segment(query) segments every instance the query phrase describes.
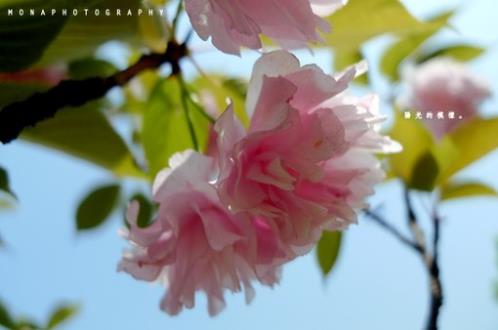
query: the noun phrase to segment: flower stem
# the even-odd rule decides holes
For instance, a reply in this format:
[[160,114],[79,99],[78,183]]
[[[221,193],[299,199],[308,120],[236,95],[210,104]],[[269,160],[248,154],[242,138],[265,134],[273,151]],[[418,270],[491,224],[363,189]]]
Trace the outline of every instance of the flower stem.
[[181,95],[181,100],[185,115],[188,127],[191,137],[193,146],[196,151],[200,151],[198,140],[195,131],[190,111],[188,103],[188,101],[190,97],[189,92],[186,87],[185,83],[181,74],[178,74],[178,80],[180,85]]
[[175,39],[175,35],[177,30],[179,19],[183,10],[183,0],[179,0],[178,3],[177,9],[176,10],[175,15],[172,22],[171,33],[171,38]]

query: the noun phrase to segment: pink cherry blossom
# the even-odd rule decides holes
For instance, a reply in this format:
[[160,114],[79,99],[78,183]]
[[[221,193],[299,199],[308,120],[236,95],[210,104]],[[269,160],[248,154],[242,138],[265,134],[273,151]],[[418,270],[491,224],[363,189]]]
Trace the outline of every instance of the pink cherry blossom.
[[259,35],[263,34],[275,40],[281,45],[288,48],[305,46],[311,42],[320,42],[321,40],[318,30],[325,32],[329,31],[329,24],[313,12],[314,10],[321,14],[329,14],[345,4],[345,0],[185,0],[185,7],[194,28],[204,41],[211,37],[213,45],[225,53],[239,54],[241,46],[253,49],[259,49],[263,46]]
[[135,246],[133,250],[125,255],[118,269],[129,273],[138,279],[148,281],[162,281],[167,285],[168,291],[161,303],[161,308],[171,315],[179,314],[183,307],[192,308],[194,304],[196,291],[204,291],[208,298],[208,310],[211,315],[217,314],[224,306],[224,291],[240,292],[244,287],[248,303],[254,295],[250,281],[257,280],[266,285],[272,285],[278,281],[279,266],[285,259],[278,238],[272,228],[258,218],[250,218],[244,215],[236,216],[229,213],[219,201],[215,188],[210,182],[216,173],[215,163],[213,159],[190,151],[175,155],[170,161],[170,168],[164,170],[158,174],[153,187],[154,200],[160,205],[157,218],[150,227],[142,229],[136,223],[140,205],[135,201],[130,204],[127,216],[130,228],[126,236]]
[[[460,124],[473,118],[477,114],[479,104],[491,95],[487,82],[470,71],[468,67],[463,64],[447,58],[437,58],[426,62],[406,74],[405,78],[409,88],[407,100],[403,101],[408,108],[421,112],[427,126],[438,139],[457,128]],[[443,112],[443,118],[438,118],[438,112]],[[433,118],[427,118],[427,114]]]
[[252,115],[250,128],[246,131],[234,116],[230,107],[216,124],[220,162],[220,176],[218,180],[218,191],[221,199],[235,215],[246,213],[263,218],[268,224],[276,229],[289,254],[298,255],[308,252],[317,241],[324,229],[335,230],[343,229],[356,220],[356,209],[364,206],[364,199],[373,192],[372,186],[382,180],[383,173],[373,153],[399,150],[398,145],[377,133],[376,126],[381,120],[377,113],[378,99],[374,96],[356,98],[348,95],[345,91],[357,72],[357,68],[352,68],[337,77],[327,75],[315,65],[300,66],[298,59],[286,51],[277,51],[262,56],[255,65],[246,103],[247,111]]
[[231,105],[215,123],[213,135],[215,146],[209,147],[207,156],[190,151],[173,156],[168,167],[159,173],[153,185],[153,198],[160,206],[155,220],[148,228],[138,228],[137,221],[139,206],[137,202],[131,202],[127,216],[130,227],[125,236],[135,247],[123,257],[119,269],[145,281],[163,281],[168,287],[160,308],[173,315],[194,306],[196,293],[202,291],[207,295],[209,313],[214,316],[224,307],[224,291],[238,292],[244,290],[248,303],[254,295],[252,284],[255,280],[270,287],[278,282],[281,268],[284,264],[309,251],[325,230],[341,230],[356,221],[356,211],[365,206],[365,198],[373,192],[373,185],[381,181],[384,175],[373,152],[396,151],[400,146],[376,132],[376,126],[383,119],[378,116],[378,99],[372,95],[359,98],[347,94],[346,89],[362,66],[356,66],[337,76],[328,76],[314,65],[300,66],[298,59],[286,51],[277,51],[262,56],[255,66],[248,92],[246,108],[252,119],[247,131],[235,117]]

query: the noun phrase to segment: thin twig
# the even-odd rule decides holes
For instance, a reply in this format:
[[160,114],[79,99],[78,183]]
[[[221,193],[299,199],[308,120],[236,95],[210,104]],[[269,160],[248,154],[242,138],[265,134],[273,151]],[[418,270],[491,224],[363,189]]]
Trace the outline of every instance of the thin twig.
[[177,30],[178,26],[179,19],[183,10],[183,0],[179,0],[178,3],[175,13],[175,15],[173,18],[171,32],[172,37],[174,38]]
[[198,141],[194,127],[193,122],[188,103],[189,95],[186,85],[181,74],[178,75],[178,80],[180,85],[181,101],[188,127],[191,137],[194,148],[196,151],[200,151],[199,149],[199,145]]
[[423,231],[418,221],[416,213],[411,201],[409,188],[404,186],[404,199],[406,206],[406,210],[408,225],[413,236],[413,240],[405,236],[396,228],[381,216],[370,210],[365,211],[366,215],[368,216],[398,239],[404,244],[415,250],[422,259],[423,264],[427,271],[430,279],[430,306],[429,315],[425,330],[437,330],[440,311],[443,304],[443,290],[440,276],[439,261],[440,222],[440,218],[436,209],[433,213],[432,217],[434,229],[434,234],[432,242],[432,253],[427,249]]
[[155,53],[143,55],[135,64],[124,70],[107,77],[94,77],[82,80],[64,80],[56,86],[44,92],[34,94],[25,100],[13,103],[0,110],[0,142],[6,144],[17,138],[25,128],[33,126],[42,121],[52,117],[61,109],[69,106],[76,107],[105,96],[110,89],[127,84],[131,79],[146,70],[155,69],[168,62],[172,68],[172,75],[176,75],[180,70],[179,64],[180,60],[188,55],[186,43],[178,44],[174,40],[169,42],[165,53]]
[[433,256],[431,261],[429,265],[429,269],[431,289],[430,312],[427,325],[427,330],[434,330],[438,329],[438,320],[441,308],[443,304],[443,290],[440,276],[439,261],[439,252],[440,230],[440,217],[435,209],[433,216],[434,235],[433,238]]
[[421,253],[421,249],[416,242],[411,240],[404,235],[396,228],[387,221],[380,215],[373,211],[369,209],[364,211],[367,216],[378,224],[398,239],[399,241],[413,249],[419,253]]
[[418,222],[417,217],[415,213],[413,205],[411,201],[410,194],[408,187],[404,186],[404,197],[407,215],[408,225],[414,239],[421,250],[421,254],[425,257],[427,253],[426,252],[426,244],[424,234]]

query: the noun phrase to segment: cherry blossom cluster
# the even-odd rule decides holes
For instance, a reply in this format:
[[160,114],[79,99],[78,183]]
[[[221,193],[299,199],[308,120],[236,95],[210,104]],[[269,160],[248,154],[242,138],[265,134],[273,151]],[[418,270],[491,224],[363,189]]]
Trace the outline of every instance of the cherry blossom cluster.
[[322,41],[318,31],[326,32],[330,31],[330,26],[321,16],[329,15],[347,3],[347,0],[185,0],[185,7],[194,28],[200,37],[205,40],[211,37],[213,45],[223,52],[233,54],[239,54],[241,46],[253,49],[258,49],[262,48],[261,34],[269,37],[285,48],[296,48],[305,46],[309,43],[314,43]]
[[381,181],[384,174],[374,153],[399,151],[399,145],[378,133],[377,126],[382,120],[378,113],[378,99],[374,94],[358,98],[347,93],[348,84],[363,70],[359,65],[335,76],[328,75],[315,65],[301,66],[297,58],[286,51],[276,51],[262,56],[254,66],[245,107],[252,121],[247,129],[238,121],[230,105],[213,126],[217,140],[205,155],[190,150],[175,155],[170,159],[169,166],[158,174],[153,185],[153,200],[159,204],[157,216],[150,228],[137,227],[139,204],[132,201],[127,216],[131,228],[125,236],[135,247],[124,256],[119,268],[140,280],[165,282],[168,288],[161,304],[162,309],[173,315],[194,306],[196,292],[203,291],[207,295],[209,314],[216,315],[225,306],[224,291],[236,292],[244,290],[248,303],[255,294],[251,284],[255,281],[271,287],[279,281],[279,275],[284,264],[310,251],[320,238],[323,230],[343,230],[357,220],[357,210],[365,206],[365,198],[373,193],[373,186]]
[[465,65],[452,59],[443,57],[431,59],[417,67],[407,70],[404,76],[408,91],[401,101],[404,107],[416,110],[419,115],[420,119],[424,119],[427,127],[436,138],[441,138],[445,135],[452,132],[462,124],[476,117],[481,103],[492,95],[489,84],[486,80],[474,73]]

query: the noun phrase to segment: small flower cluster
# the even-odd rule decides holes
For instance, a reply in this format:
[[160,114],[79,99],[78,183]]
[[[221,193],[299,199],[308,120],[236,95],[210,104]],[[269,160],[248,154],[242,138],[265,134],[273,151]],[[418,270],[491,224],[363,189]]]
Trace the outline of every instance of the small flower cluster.
[[479,104],[491,95],[489,85],[485,80],[471,72],[467,66],[448,58],[435,58],[424,63],[407,73],[404,78],[408,86],[408,95],[401,101],[406,108],[416,109],[415,118],[424,120],[426,125],[437,139],[457,129],[461,124],[474,118],[478,112]]
[[193,27],[202,39],[206,40],[211,37],[213,45],[223,52],[231,54],[239,54],[241,46],[253,49],[259,49],[263,46],[260,37],[262,34],[277,41],[279,45],[288,48],[294,48],[306,46],[309,42],[320,42],[321,38],[317,31],[328,32],[330,28],[327,22],[317,15],[329,15],[346,4],[347,0],[185,0],[185,6]]
[[373,95],[357,98],[347,93],[348,84],[360,72],[358,67],[351,68],[336,76],[327,75],[315,65],[301,66],[297,58],[285,51],[276,51],[262,56],[255,65],[245,106],[252,119],[247,129],[240,123],[229,106],[214,125],[215,143],[207,155],[186,151],[173,156],[168,167],[158,174],[153,186],[153,197],[159,208],[155,221],[145,229],[137,226],[138,202],[131,202],[127,216],[131,228],[125,236],[135,247],[124,256],[119,268],[139,279],[147,281],[163,280],[169,288],[161,304],[162,309],[173,315],[194,306],[196,292],[203,291],[207,294],[209,314],[215,315],[225,306],[224,291],[236,292],[244,290],[248,303],[254,295],[252,284],[255,280],[270,287],[278,282],[282,265],[307,252],[316,244],[324,230],[341,230],[356,222],[356,211],[365,206],[365,198],[373,192],[373,185],[383,180],[383,173],[374,154],[399,150],[399,145],[376,132],[381,119],[378,114],[378,98]]

